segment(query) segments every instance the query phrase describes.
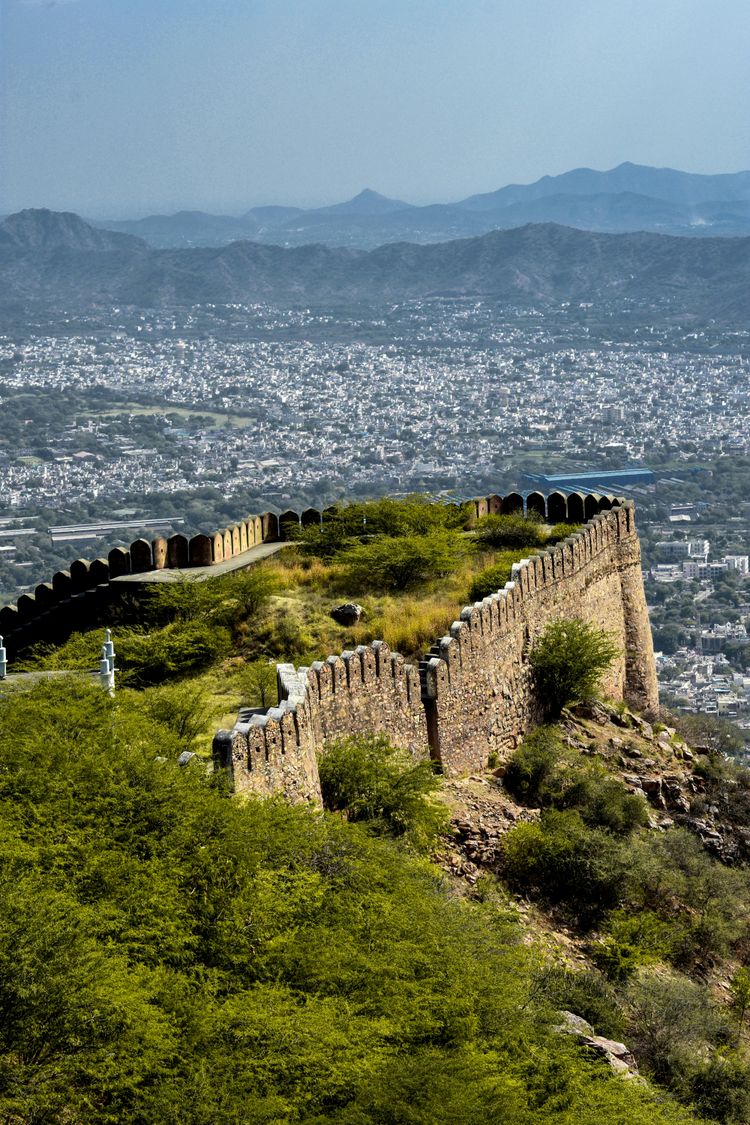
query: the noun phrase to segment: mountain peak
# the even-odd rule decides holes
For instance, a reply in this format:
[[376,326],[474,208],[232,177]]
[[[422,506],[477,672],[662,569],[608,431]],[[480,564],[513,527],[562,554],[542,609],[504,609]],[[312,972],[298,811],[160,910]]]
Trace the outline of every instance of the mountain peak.
[[76,214],[71,212],[57,212],[42,208],[29,208],[8,216],[0,225],[0,235],[3,243],[24,251],[52,251],[60,249],[78,251],[107,251],[138,248],[146,245],[141,240],[134,237],[92,227]]
[[387,197],[369,188],[365,188],[354,197],[341,203],[318,209],[316,214],[376,216],[410,208],[412,206],[403,201]]

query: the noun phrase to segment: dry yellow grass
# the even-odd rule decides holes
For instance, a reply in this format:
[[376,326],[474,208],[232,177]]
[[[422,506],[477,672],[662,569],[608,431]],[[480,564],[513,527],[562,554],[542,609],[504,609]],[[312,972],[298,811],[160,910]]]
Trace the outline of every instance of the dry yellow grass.
[[[292,550],[265,563],[276,574],[279,584],[277,596],[272,599],[271,615],[278,621],[284,618],[287,627],[296,631],[298,642],[297,652],[286,657],[304,663],[378,639],[384,640],[390,648],[412,661],[420,659],[434,641],[445,634],[468,600],[468,591],[473,578],[495,560],[497,552],[490,551],[476,552],[469,556],[455,573],[431,583],[417,593],[378,595],[347,589],[344,584],[343,568],[316,560],[302,559]],[[364,612],[361,622],[352,628],[339,627],[329,616],[331,607],[346,599],[362,604]]]

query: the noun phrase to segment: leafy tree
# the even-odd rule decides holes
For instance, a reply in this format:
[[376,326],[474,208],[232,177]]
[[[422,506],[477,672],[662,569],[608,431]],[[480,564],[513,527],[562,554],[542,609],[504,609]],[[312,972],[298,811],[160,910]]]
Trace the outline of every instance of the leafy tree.
[[628,1041],[646,1071],[658,1081],[671,1085],[680,1085],[692,1057],[697,1057],[715,1039],[720,1028],[720,1020],[714,1007],[710,1004],[708,989],[678,974],[652,968],[640,970],[629,983],[626,995],[629,1007]]
[[453,531],[435,531],[428,534],[397,538],[380,537],[349,549],[343,557],[346,583],[351,590],[370,589],[389,591],[404,591],[428,582],[431,578],[444,576],[455,571],[468,550],[467,544]]
[[236,670],[233,677],[234,683],[242,695],[243,705],[267,707],[276,702],[278,693],[276,663],[266,659],[260,658],[243,665]]
[[710,858],[694,835],[683,829],[673,828],[663,833],[646,835],[631,842],[629,864],[629,899],[634,906],[647,909],[674,923],[680,938],[673,955],[674,963],[688,966],[697,963],[704,966],[727,954],[731,946],[745,931],[748,920],[748,875],[744,871],[730,869]]
[[406,838],[423,846],[429,846],[447,827],[447,813],[443,806],[435,804],[430,798],[440,784],[430,762],[415,762],[408,752],[394,747],[384,735],[354,737],[333,743],[327,747],[319,762],[320,779],[325,807],[335,812],[344,812],[349,820],[365,822],[372,830]]
[[232,627],[260,613],[277,587],[277,580],[272,571],[261,566],[255,566],[225,576],[198,581],[185,574],[173,582],[153,584],[145,607],[147,620],[160,624],[174,621],[211,623]]
[[618,648],[607,633],[592,626],[580,619],[569,619],[549,623],[530,652],[530,663],[539,696],[549,717],[557,718],[567,702],[594,694],[602,676],[618,655]]
[[230,648],[230,635],[226,629],[195,621],[187,622],[177,621],[150,634],[133,629],[117,631],[117,661],[126,682],[137,687],[160,684],[169,679],[188,676],[210,666],[226,656]]
[[179,740],[187,746],[192,745],[198,737],[206,733],[209,722],[217,715],[217,706],[212,701],[206,688],[199,684],[187,682],[178,684],[167,684],[145,690],[140,697],[144,713],[173,731]]
[[574,970],[557,965],[544,966],[537,975],[542,995],[556,1008],[570,1011],[589,1021],[597,1033],[618,1040],[624,1035],[625,1023],[624,1007],[621,1003],[614,986],[603,974],[595,969]]

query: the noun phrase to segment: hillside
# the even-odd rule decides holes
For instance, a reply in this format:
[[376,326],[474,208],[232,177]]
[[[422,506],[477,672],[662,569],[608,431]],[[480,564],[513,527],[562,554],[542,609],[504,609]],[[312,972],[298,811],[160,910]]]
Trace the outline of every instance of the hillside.
[[101,221],[99,226],[143,237],[155,248],[217,246],[241,238],[289,246],[318,241],[331,245],[370,248],[393,241],[438,242],[523,225],[529,222],[551,222],[598,231],[648,231],[685,235],[746,235],[750,233],[750,172],[706,175],[625,163],[605,172],[582,168],[527,184],[514,184],[454,202],[437,202],[417,207],[366,189],[352,199],[326,207],[309,209],[257,207],[238,217],[189,212],[120,221]]
[[0,283],[9,301],[23,300],[49,308],[85,309],[116,303],[154,308],[205,302],[219,303],[269,301],[282,304],[374,302],[444,295],[483,295],[518,304],[625,300],[673,307],[675,314],[744,321],[750,295],[750,239],[684,239],[648,234],[595,234],[554,225],[533,225],[430,246],[393,244],[367,252],[313,245],[290,249],[239,241],[219,249],[150,250],[139,240],[96,232],[77,218],[38,210],[10,217],[0,224]]
[[[61,669],[91,669],[102,641],[99,630],[35,652],[28,666],[59,675],[0,684],[0,800],[3,828],[1,957],[4,1011],[0,1115],[9,1121],[155,1121],[394,1125],[574,1124],[666,1125],[710,1120],[742,1125],[750,1110],[750,1054],[747,1044],[750,773],[722,757],[719,726],[696,727],[693,748],[672,726],[647,722],[624,705],[590,698],[556,713],[553,680],[538,678],[549,720],[475,770],[441,775],[431,762],[366,731],[327,743],[318,760],[323,805],[232,796],[226,771],[207,757],[207,741],[220,715],[274,703],[275,660],[313,661],[341,643],[354,650],[375,633],[414,656],[457,615],[460,604],[503,586],[517,558],[560,540],[572,555],[571,523],[549,527],[534,515],[481,516],[465,535],[468,511],[415,499],[351,505],[257,567],[204,582],[153,583],[115,629],[119,685],[113,698],[84,676],[59,677]],[[559,675],[580,664],[568,621],[563,663],[541,634],[531,647],[531,663],[546,644]],[[595,685],[623,655],[607,644],[597,649]],[[343,598],[360,600],[362,620],[342,622],[330,610]]]

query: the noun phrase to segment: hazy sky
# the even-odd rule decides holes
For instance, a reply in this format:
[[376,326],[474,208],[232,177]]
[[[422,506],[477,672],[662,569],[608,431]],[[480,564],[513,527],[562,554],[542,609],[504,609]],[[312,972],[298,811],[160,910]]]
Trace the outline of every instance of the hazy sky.
[[113,218],[188,207],[238,213],[258,203],[324,204],[350,197],[366,186],[412,202],[444,201],[584,165],[605,169],[625,160],[702,172],[733,171],[750,167],[750,2],[741,0],[0,0],[0,212],[36,205]]

